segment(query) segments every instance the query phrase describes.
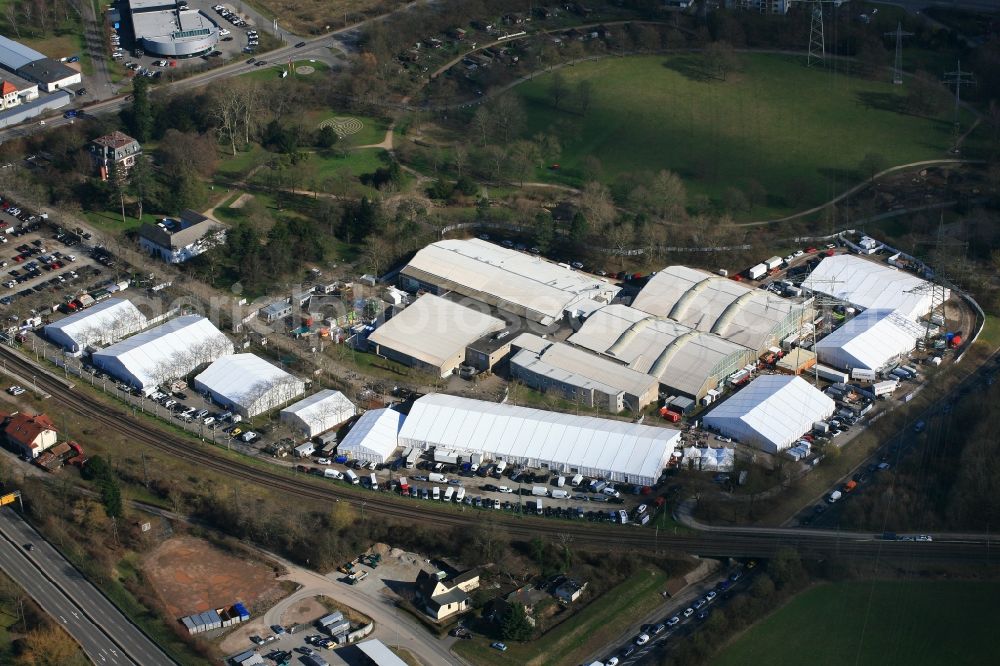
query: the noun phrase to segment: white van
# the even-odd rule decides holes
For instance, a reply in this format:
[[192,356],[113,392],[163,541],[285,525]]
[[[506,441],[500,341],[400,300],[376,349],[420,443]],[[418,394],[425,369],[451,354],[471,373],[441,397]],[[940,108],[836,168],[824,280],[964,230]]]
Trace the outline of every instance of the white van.
[[453,498],[455,491],[454,487],[449,486],[445,491],[443,501],[447,502],[451,502]]
[[438,486],[434,486],[432,489],[432,496],[433,500],[440,500],[441,496],[440,488]]
[[506,462],[501,460],[497,462],[495,467],[494,474],[498,477],[503,474],[507,466]]
[[344,478],[342,473],[334,469],[330,468],[326,468],[324,471],[324,477],[331,479],[340,480]]
[[377,479],[375,474],[373,472],[370,476],[370,484],[371,490],[376,490],[376,492],[379,488]]

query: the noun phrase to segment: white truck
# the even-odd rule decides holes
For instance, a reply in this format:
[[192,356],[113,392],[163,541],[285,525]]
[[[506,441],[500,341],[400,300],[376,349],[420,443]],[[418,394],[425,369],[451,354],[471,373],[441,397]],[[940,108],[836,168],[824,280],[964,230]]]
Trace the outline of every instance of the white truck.
[[880,397],[890,395],[898,388],[899,384],[898,380],[888,380],[879,382],[872,385],[872,391],[876,397]]
[[766,260],[764,264],[768,270],[773,270],[780,267],[784,262],[782,258],[778,256],[773,256]]
[[855,380],[860,380],[874,382],[877,377],[876,372],[873,370],[861,368],[856,368],[851,370],[851,378]]
[[507,464],[505,461],[501,460],[496,463],[495,468],[493,473],[496,478],[499,478],[503,473],[506,470]]
[[848,379],[848,375],[846,372],[837,370],[821,364],[817,364],[814,369],[809,371],[810,373],[814,371],[821,378],[834,383],[847,383]]
[[324,471],[324,477],[327,478],[339,480],[344,478],[343,474],[336,470],[331,468],[326,468]]
[[435,472],[428,473],[428,478],[430,482],[439,483],[447,483],[448,481],[446,475]]
[[761,263],[754,266],[748,269],[747,274],[750,279],[754,280],[758,280],[763,277],[768,273],[768,269],[765,264]]
[[584,477],[580,474],[576,474],[572,479],[570,483],[572,487],[577,487],[583,483]]
[[565,499],[569,497],[568,491],[559,489],[555,489],[551,491],[551,497],[555,499]]
[[546,487],[542,486],[533,486],[531,491],[533,496],[540,497],[544,497],[548,496],[549,491]]
[[566,477],[561,475],[557,477],[556,483],[557,487],[561,488],[565,485],[566,481]]

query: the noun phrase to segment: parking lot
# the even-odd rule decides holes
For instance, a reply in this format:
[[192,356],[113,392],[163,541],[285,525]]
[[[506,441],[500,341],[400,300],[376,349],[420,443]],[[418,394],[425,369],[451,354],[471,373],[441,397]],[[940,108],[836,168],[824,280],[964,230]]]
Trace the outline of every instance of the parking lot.
[[217,60],[227,62],[255,52],[253,35],[256,31],[253,18],[232,4],[220,4],[203,0],[188,0],[189,10],[200,10],[220,28],[220,40],[210,54],[189,58],[173,58],[152,54],[146,54],[137,49],[137,43],[129,25],[123,25],[117,32],[113,31],[108,47],[109,56],[130,71],[129,76],[146,76],[150,78],[159,78],[166,72],[203,64],[207,61]]

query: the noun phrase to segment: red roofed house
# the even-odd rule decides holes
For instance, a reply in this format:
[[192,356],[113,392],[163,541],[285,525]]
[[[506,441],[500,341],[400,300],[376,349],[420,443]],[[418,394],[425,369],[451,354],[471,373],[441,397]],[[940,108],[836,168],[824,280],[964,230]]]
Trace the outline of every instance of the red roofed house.
[[8,416],[5,415],[0,423],[0,427],[9,446],[17,450],[23,455],[34,458],[57,443],[57,432],[53,423],[46,415],[42,414],[32,416],[22,413],[16,412]]
[[18,106],[23,102],[32,101],[38,97],[38,86],[19,77],[5,72],[0,72],[0,109],[10,109]]

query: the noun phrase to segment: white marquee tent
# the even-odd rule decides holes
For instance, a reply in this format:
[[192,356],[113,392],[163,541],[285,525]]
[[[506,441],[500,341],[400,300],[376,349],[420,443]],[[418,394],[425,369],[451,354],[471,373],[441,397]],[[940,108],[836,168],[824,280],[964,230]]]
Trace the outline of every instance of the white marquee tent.
[[215,403],[244,415],[251,417],[288,402],[305,392],[304,382],[283,370],[252,354],[236,354],[221,357],[193,379],[195,388],[199,392],[208,395]]
[[777,453],[787,448],[804,433],[810,431],[813,423],[831,416],[835,408],[834,401],[800,377],[783,375],[766,375],[759,377],[730,397],[703,417],[703,425],[707,428],[733,438],[742,443],[756,447],[770,453]]
[[920,324],[892,310],[868,309],[855,317],[815,344],[815,350],[820,361],[832,367],[843,370],[858,369],[878,370],[899,357],[904,357],[916,347],[917,340],[923,336],[924,331]]
[[470,453],[482,453],[486,458],[633,483],[651,485],[657,481],[680,437],[680,431],[669,428],[640,425],[628,422],[559,413],[432,393],[416,400],[399,433],[399,445],[423,448],[438,447]]
[[329,388],[316,393],[281,410],[280,415],[281,422],[286,423],[309,438],[314,437],[346,421],[356,414],[355,405],[341,392]]
[[399,446],[397,437],[404,418],[403,414],[390,408],[370,410],[361,416],[337,447],[337,455],[346,455],[350,458],[378,463],[383,463]]
[[110,298],[44,327],[45,336],[51,341],[70,352],[81,352],[91,345],[106,345],[139,331],[147,325],[146,317],[128,300],[120,298]]

